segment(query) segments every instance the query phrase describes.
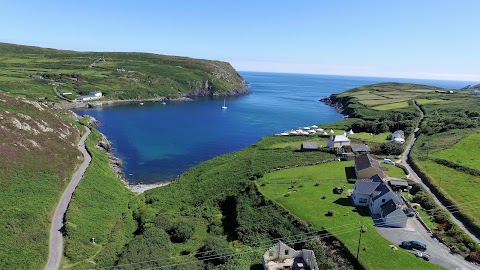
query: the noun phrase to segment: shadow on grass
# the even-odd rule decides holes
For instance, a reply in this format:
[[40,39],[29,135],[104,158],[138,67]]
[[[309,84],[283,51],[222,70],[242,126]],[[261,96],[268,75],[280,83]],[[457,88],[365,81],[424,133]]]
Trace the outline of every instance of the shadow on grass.
[[352,203],[350,199],[348,198],[338,198],[338,199],[334,201],[334,203],[339,205],[346,206],[352,206]]
[[370,214],[367,207],[357,207],[351,212],[355,212],[357,213],[361,216],[370,216]]
[[346,177],[347,180],[351,179],[355,179],[356,178],[355,171],[354,167],[352,166],[350,167],[345,167],[345,171]]

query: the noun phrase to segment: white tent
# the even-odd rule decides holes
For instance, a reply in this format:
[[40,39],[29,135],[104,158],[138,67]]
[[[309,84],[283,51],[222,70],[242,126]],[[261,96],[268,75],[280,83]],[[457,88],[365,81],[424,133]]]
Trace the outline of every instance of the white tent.
[[328,132],[333,134],[334,133],[333,129],[329,129],[331,130]]
[[353,130],[351,128],[348,133],[349,134],[351,135],[354,134]]
[[329,134],[325,131],[321,134],[323,135],[327,135]]

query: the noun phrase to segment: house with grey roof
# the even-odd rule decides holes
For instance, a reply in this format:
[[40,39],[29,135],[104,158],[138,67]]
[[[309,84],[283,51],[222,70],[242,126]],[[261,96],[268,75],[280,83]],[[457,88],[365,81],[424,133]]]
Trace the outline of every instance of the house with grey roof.
[[363,144],[354,144],[356,145],[351,145],[352,152],[356,154],[367,154],[371,151],[370,150],[368,146],[369,145]]
[[391,189],[387,182],[385,182],[380,176],[376,175],[370,179],[360,180],[355,183],[355,187],[351,195],[352,202],[356,206],[363,206],[368,208],[372,216],[379,216],[385,225],[393,227],[405,227],[408,218],[403,211],[403,202],[400,196]]
[[384,171],[380,166],[377,160],[367,153],[366,155],[361,155],[355,158],[355,164],[354,168],[357,179],[367,179],[371,178],[375,175],[379,176],[383,179],[386,175]]
[[405,136],[404,131],[400,130],[397,130],[391,134],[390,139],[393,143],[394,142],[401,144],[405,143]]
[[314,142],[303,142],[301,146],[301,151],[317,151],[319,148],[318,144]]
[[314,252],[311,250],[303,249],[299,251],[293,249],[287,245],[280,241],[275,244],[263,254],[262,259],[262,263],[264,270],[273,270],[296,269],[304,269],[319,270],[315,256]]

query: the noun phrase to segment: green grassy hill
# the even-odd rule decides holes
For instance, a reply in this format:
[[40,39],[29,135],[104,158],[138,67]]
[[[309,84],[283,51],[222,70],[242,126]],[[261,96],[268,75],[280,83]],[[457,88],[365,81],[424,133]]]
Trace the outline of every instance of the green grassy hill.
[[[60,100],[53,92],[53,83],[60,84],[58,91],[62,93],[73,93],[65,96],[72,99],[79,95],[83,95],[93,91],[101,91],[105,95],[104,100],[151,99],[162,97],[177,98],[187,96],[234,95],[249,93],[243,79],[233,68],[229,63],[224,62],[183,57],[131,52],[79,52],[0,43],[0,90],[33,99]],[[35,75],[42,77],[31,77]]]
[[2,269],[28,269],[43,268],[46,262],[48,254],[48,241],[51,217],[55,206],[72,175],[76,166],[80,164],[83,157],[76,147],[76,143],[80,137],[80,128],[72,122],[66,120],[65,112],[56,111],[46,105],[5,94],[0,92],[0,236],[0,264]]

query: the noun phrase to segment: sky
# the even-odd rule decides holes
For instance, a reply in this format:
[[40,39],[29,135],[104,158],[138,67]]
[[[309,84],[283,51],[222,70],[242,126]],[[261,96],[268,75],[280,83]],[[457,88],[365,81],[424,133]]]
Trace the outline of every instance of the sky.
[[480,0],[404,0],[400,1],[350,0],[337,1],[305,0],[244,0],[240,1],[216,0],[183,0],[91,1],[31,1],[17,0],[3,2],[0,9],[0,42],[84,51],[133,51],[185,56],[226,61],[231,63],[238,71],[257,71],[387,77],[480,81],[480,49],[479,21]]

